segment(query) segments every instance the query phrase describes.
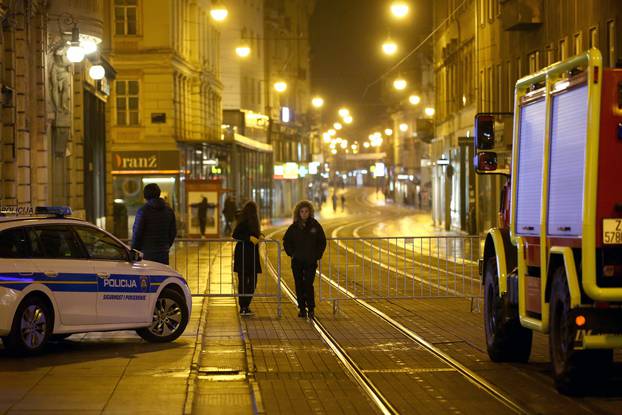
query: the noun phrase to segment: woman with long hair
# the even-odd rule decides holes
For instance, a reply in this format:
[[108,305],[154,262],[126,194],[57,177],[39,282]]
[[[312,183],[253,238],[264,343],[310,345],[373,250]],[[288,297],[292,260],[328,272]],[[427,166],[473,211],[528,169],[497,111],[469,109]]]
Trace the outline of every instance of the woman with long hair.
[[294,209],[293,222],[286,231],[283,240],[284,248],[288,256],[292,258],[291,265],[294,276],[299,312],[298,316],[302,318],[308,317],[313,319],[315,305],[313,284],[317,267],[326,247],[326,238],[323,228],[314,217],[314,209],[312,203],[306,200],[298,203]]
[[237,224],[233,232],[232,237],[237,240],[234,253],[234,271],[238,276],[238,297],[241,315],[251,315],[250,305],[257,283],[257,274],[262,273],[259,254],[258,244],[261,237],[261,232],[257,206],[255,202],[249,201],[243,207],[239,215]]

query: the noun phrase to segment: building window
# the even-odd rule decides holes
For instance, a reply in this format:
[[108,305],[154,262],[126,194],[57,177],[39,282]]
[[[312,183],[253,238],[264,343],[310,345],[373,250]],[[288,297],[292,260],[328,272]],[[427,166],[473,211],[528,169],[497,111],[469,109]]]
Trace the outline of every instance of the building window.
[[589,48],[598,48],[599,44],[599,38],[598,40],[599,34],[598,27],[594,27],[589,29]]
[[578,32],[574,34],[573,39],[573,49],[574,55],[579,55],[583,50],[583,45],[582,32]]
[[607,22],[607,52],[609,63],[608,61],[610,67],[616,67],[616,34],[615,21],[612,20]]
[[568,57],[568,50],[567,39],[565,38],[560,40],[560,47],[559,51],[560,53],[559,60],[561,60],[562,61],[567,59]]
[[115,18],[115,35],[137,35],[137,0],[114,0]]
[[135,80],[116,80],[116,103],[117,125],[124,126],[128,125],[133,126],[139,125],[139,81]]

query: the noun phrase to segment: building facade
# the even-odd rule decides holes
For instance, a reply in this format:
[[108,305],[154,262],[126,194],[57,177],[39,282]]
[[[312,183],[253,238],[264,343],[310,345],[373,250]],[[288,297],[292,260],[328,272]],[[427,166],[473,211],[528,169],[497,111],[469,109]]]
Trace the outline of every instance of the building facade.
[[[301,199],[308,197],[306,190],[310,178],[305,175],[306,165],[311,161],[310,76],[309,22],[316,2],[308,0],[265,0],[265,72],[267,99],[267,112],[270,117],[269,137],[268,141],[273,147],[275,168],[273,198],[273,215],[277,217],[289,216],[296,202]],[[273,87],[278,81],[286,84],[286,90],[279,92]]]
[[197,205],[205,196],[209,204],[206,234],[218,235],[220,225],[219,202],[223,189],[222,177],[230,166],[216,166],[214,154],[207,152],[206,143],[222,141],[222,84],[220,78],[220,33],[209,17],[211,2],[193,0],[105,0],[105,12],[106,44],[111,61],[117,71],[117,78],[112,89],[113,104],[107,114],[107,123],[111,137],[109,157],[112,190],[107,202],[114,213],[114,231],[121,237],[127,236],[137,209],[143,204],[142,189],[147,183],[159,183],[163,197],[175,210],[179,223],[179,234],[199,235]]
[[[75,214],[101,226],[106,226],[106,206],[105,151],[107,139],[104,117],[108,103],[109,86],[115,72],[107,62],[101,48],[103,36],[103,5],[101,1],[47,0],[0,1],[0,14],[2,18],[2,31],[0,39],[0,80],[3,100],[0,144],[1,148],[0,201],[3,207],[19,206],[26,207],[49,204],[70,205]],[[73,63],[68,60],[67,49],[70,40],[74,40],[82,46],[88,40],[93,47],[83,57],[80,62]],[[89,68],[97,63],[106,68],[104,78],[96,80],[90,77]]]
[[[514,85],[519,78],[593,47],[601,49],[605,66],[614,66],[621,56],[622,3],[614,0],[598,0],[587,2],[572,0],[475,0],[464,2],[453,0],[434,1],[435,26],[441,26],[434,40],[436,97],[435,137],[433,141],[432,160],[436,164],[434,168],[433,193],[434,219],[448,228],[479,233],[496,224],[500,190],[506,180],[500,176],[475,176],[472,168],[473,148],[473,119],[477,112],[512,112]],[[511,145],[511,134],[505,133],[498,139],[509,152]],[[437,163],[446,159],[448,163]]]

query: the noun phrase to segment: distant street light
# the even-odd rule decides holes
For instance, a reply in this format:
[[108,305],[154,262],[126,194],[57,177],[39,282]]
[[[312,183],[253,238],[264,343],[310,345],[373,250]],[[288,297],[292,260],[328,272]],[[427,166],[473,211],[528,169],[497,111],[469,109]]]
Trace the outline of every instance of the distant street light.
[[393,134],[393,130],[389,128],[388,128],[384,130],[385,135],[390,136]]
[[391,12],[394,17],[398,19],[401,19],[408,15],[409,11],[409,4],[404,1],[393,1],[390,7]]
[[432,107],[426,107],[424,111],[425,114],[429,117],[433,117],[435,114],[435,109]]
[[344,107],[343,107],[338,110],[338,112],[339,116],[343,118],[344,118],[350,115],[350,113],[348,109]]
[[249,46],[245,45],[237,47],[236,47],[235,51],[238,56],[242,58],[245,58],[249,56],[251,52],[251,50]]
[[398,78],[394,80],[393,85],[395,89],[400,91],[405,89],[406,88],[408,84],[406,80],[402,78]]
[[92,66],[89,68],[89,76],[94,80],[100,80],[104,78],[105,76],[105,69],[101,64],[97,64]]
[[311,102],[313,107],[318,109],[324,106],[324,100],[322,97],[316,96],[315,98],[314,96]]
[[400,131],[405,132],[407,132],[409,128],[408,124],[404,123],[401,123],[399,126]]
[[342,128],[342,124],[338,122],[335,122],[333,125],[334,129],[337,130],[341,130]]
[[410,95],[409,100],[410,104],[414,105],[418,105],[421,101],[421,98],[417,95]]
[[348,115],[343,118],[345,119],[343,119],[346,124],[351,124],[353,121],[353,117],[349,115]]
[[383,43],[382,47],[383,53],[390,56],[394,55],[397,52],[398,48],[397,44],[392,40],[389,38]]
[[368,142],[364,142],[363,145],[365,149],[366,147],[366,149],[370,147],[370,143]]
[[281,93],[287,90],[287,83],[283,81],[279,81],[274,83],[274,88],[277,92]]
[[328,133],[331,137],[336,135],[336,130],[334,129],[329,129]]
[[213,7],[210,11],[210,15],[212,19],[219,22],[223,21],[227,18],[228,14],[228,11],[224,5],[220,4],[217,4],[213,6]]

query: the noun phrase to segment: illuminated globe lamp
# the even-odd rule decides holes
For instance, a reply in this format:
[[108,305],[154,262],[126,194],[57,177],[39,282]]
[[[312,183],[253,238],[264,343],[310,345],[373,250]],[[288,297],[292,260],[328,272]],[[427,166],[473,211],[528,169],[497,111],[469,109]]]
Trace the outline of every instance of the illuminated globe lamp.
[[395,89],[399,91],[404,90],[407,86],[408,84],[406,80],[402,78],[398,78],[394,80],[393,85]]
[[66,54],[68,60],[73,63],[77,63],[82,62],[85,56],[85,50],[80,46],[79,31],[78,27],[74,26],[72,29],[72,37],[70,45],[67,49]]
[[400,19],[404,18],[409,12],[409,6],[406,2],[402,1],[395,1],[391,3],[390,9],[392,14],[395,18]]
[[312,99],[312,106],[315,108],[321,108],[324,104],[324,99],[321,97],[317,96]]
[[421,98],[417,95],[410,95],[409,97],[409,101],[411,105],[417,105],[421,102]]
[[389,38],[383,43],[382,47],[383,53],[390,56],[394,55],[397,51],[398,47],[396,43]]
[[283,81],[277,81],[279,82],[275,82],[274,85],[273,84],[275,90],[280,93],[285,92],[287,88],[287,83]]
[[210,11],[210,15],[213,20],[220,22],[224,21],[227,17],[228,15],[228,11],[225,6],[221,4],[216,4]]
[[104,67],[100,64],[99,63],[94,65],[89,68],[89,76],[94,80],[100,80],[104,78],[105,76],[105,71]]
[[237,47],[236,47],[235,51],[237,55],[238,56],[242,58],[246,58],[250,55],[251,51],[250,47],[247,45],[242,45]]

